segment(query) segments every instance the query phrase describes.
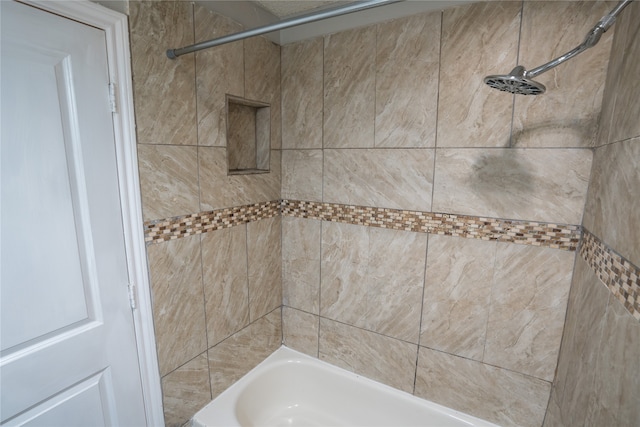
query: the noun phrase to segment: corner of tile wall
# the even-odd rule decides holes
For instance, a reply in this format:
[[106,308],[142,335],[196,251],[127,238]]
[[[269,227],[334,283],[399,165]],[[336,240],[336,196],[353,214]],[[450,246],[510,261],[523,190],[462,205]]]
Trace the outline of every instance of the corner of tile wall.
[[637,22],[640,17],[640,8],[637,2],[631,2],[621,13],[617,18],[613,29],[615,33],[607,73],[605,93],[598,137],[595,147],[622,141],[640,136],[640,124],[637,119],[640,115],[640,103],[636,101],[640,95],[640,85],[636,77],[640,71],[639,59],[640,55],[640,45]]
[[306,312],[293,308],[287,306],[283,306],[283,344],[288,347],[316,358],[319,358],[319,325],[320,319],[318,315]]
[[640,156],[640,129],[637,118],[640,113],[640,86],[636,77],[640,71],[640,39],[639,35],[640,3],[632,2],[617,19],[609,64],[591,177],[583,222],[584,238],[576,264],[558,367],[550,404],[544,426],[567,425],[635,425],[640,423],[640,410],[634,397],[640,394],[640,371],[637,366],[640,331],[640,256],[638,228],[640,221],[638,200]]

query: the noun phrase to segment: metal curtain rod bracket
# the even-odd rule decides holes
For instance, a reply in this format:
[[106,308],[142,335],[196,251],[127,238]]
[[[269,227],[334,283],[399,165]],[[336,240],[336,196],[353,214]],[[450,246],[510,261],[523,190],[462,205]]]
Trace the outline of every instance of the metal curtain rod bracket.
[[166,53],[168,58],[173,59],[185,54],[213,47],[232,42],[288,28],[360,11],[399,2],[404,0],[368,0],[353,3],[340,7],[294,17],[285,20],[236,33],[176,49],[169,49]]

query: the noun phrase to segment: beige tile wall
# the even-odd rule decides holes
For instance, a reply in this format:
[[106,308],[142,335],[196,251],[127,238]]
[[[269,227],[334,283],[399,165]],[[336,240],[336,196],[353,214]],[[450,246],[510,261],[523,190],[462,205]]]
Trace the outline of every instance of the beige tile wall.
[[[280,147],[281,143],[280,94],[280,48],[260,38],[230,44],[169,60],[163,52],[168,48],[190,44],[239,30],[239,25],[190,2],[174,1],[132,1],[130,23],[139,162],[144,220],[150,221],[216,209],[280,200]],[[155,329],[162,382],[166,426],[182,426],[200,408],[282,344],[281,308],[282,304],[280,218],[274,217],[148,246],[149,267],[151,275]],[[271,104],[271,172],[267,174],[227,176],[225,93]]]
[[375,72],[376,30],[373,25],[365,28],[347,31],[324,37],[323,65],[324,73],[323,148],[359,148],[372,147],[374,140],[375,92]]
[[513,105],[513,96],[487,89],[482,81],[483,76],[494,74],[506,74],[516,65],[521,17],[522,2],[480,2],[469,6],[446,10],[442,15],[442,35],[440,68],[437,137],[437,147],[502,147],[509,146]]
[[[485,2],[396,20],[282,47],[285,123],[297,124],[295,130],[283,130],[292,137],[284,144],[282,197],[326,203],[461,214],[565,224],[580,224],[585,205],[594,143],[612,37],[610,32],[576,67],[566,66],[539,78],[549,89],[548,94],[531,100],[489,90],[481,81],[486,74],[508,73],[519,61],[532,68],[578,45],[585,33],[611,6],[602,2]],[[283,250],[284,340],[287,345],[405,390],[504,425],[542,425],[560,348],[575,253],[546,248],[364,227],[302,218],[283,217]],[[313,113],[323,115],[322,129]]]
[[[258,37],[168,62],[163,50],[238,30],[237,24],[185,2],[131,2],[131,39],[145,221],[284,198],[377,207],[488,216],[519,220],[580,224],[593,155],[586,147],[602,144],[593,124],[601,109],[603,86],[612,30],[597,47],[582,55],[578,70],[565,66],[538,78],[550,88],[547,95],[528,100],[489,90],[481,81],[487,73],[507,73],[519,60],[529,67],[576,46],[585,29],[609,8],[601,2],[485,2],[431,14],[424,14],[298,43],[280,49]],[[167,425],[181,425],[200,404],[217,395],[284,341],[289,346],[422,397],[431,399],[504,425],[542,425],[557,359],[571,275],[574,252],[318,221],[315,219],[277,217],[148,247]],[[634,89],[635,61],[614,56],[612,66],[627,80],[606,78],[622,95],[605,97],[603,125],[598,134],[619,137],[622,143],[596,150],[595,176],[599,176],[589,191],[612,184],[633,195],[638,121],[625,112]],[[227,177],[224,103],[226,93],[272,103],[271,174]],[[626,256],[633,256],[636,245],[604,219],[612,202],[603,198],[604,191],[589,196],[591,211]],[[624,398],[635,383],[621,382],[611,394],[588,395],[601,400],[603,409],[588,416],[604,421],[617,411],[632,416]],[[620,339],[634,335],[635,325],[613,306],[606,309],[614,341],[594,344],[620,349]],[[637,52],[637,29],[621,20],[623,50]],[[566,414],[561,398],[553,397],[550,414]],[[633,351],[607,352],[607,359],[626,361]],[[620,218],[634,221],[633,198]],[[586,380],[606,390],[604,374]],[[623,172],[613,172],[602,159],[623,164]]]
[[[535,78],[548,88],[544,96],[519,96],[515,98],[512,137],[512,145],[518,147],[589,147],[596,141],[598,123],[606,77],[608,58],[613,34],[607,31],[597,46],[597,50],[587,55],[578,55],[570,63],[559,66]],[[523,14],[531,18],[523,20],[519,58],[524,65],[531,68],[545,63],[565,53],[582,42],[582,38],[594,26],[598,18],[609,12],[612,4],[598,1],[570,1],[548,2],[526,1],[523,6]]]
[[381,229],[348,224],[328,223],[322,225],[322,250],[320,292],[320,313],[326,317],[401,340],[417,344],[420,320],[424,262],[426,253],[427,234]]
[[[422,15],[394,20],[376,26],[376,71],[374,147],[435,147],[438,88],[440,27],[441,25],[439,13],[426,16]],[[404,118],[399,122],[398,117]]]
[[438,149],[436,156],[435,184],[433,194],[433,210],[437,212],[454,212],[503,218],[525,219],[568,224],[580,224],[587,191],[588,176],[591,168],[592,152],[584,149],[521,149],[517,148],[487,149],[470,148],[466,149]]
[[[429,399],[441,392],[412,389],[426,372],[416,371],[415,360],[417,348],[445,357],[476,362],[470,372],[480,388],[507,387],[502,381],[506,381],[514,395],[507,399],[520,407],[511,418],[504,419],[503,407],[497,404],[486,409],[483,395],[474,393],[461,382],[458,393],[464,395],[465,405],[454,399],[443,403],[504,425],[541,425],[556,365],[575,253],[555,249],[366,227],[301,218],[283,217],[283,247],[285,310],[284,340],[286,345],[312,355],[319,355],[335,364]],[[396,351],[408,351],[414,358],[407,372],[389,364],[398,357]],[[300,265],[298,273],[289,276],[286,272],[290,265]],[[537,387],[536,400],[529,400],[529,387]],[[321,249],[311,239],[321,233]],[[387,368],[393,373],[391,379],[383,374]],[[535,412],[534,423],[530,424],[530,412]],[[438,372],[445,383],[446,372]]]
[[[640,322],[622,304],[619,297],[611,292],[583,259],[578,259],[573,277],[566,324],[558,366],[557,380],[554,384],[545,426],[617,425],[622,426],[640,425],[640,408],[637,398],[640,394]],[[592,142],[596,147],[583,223],[584,227],[612,251],[624,258],[638,271],[640,264],[640,204],[640,94],[640,87],[637,77],[640,73],[640,3],[634,2],[622,12],[617,20],[607,77],[598,137]],[[639,295],[638,280],[631,277],[619,283],[630,288],[631,301]]]
[[[492,421],[502,426],[541,426],[549,395],[550,384],[545,381],[508,370],[445,353],[432,350],[426,347],[420,347],[419,352],[415,391],[416,395],[436,402]],[[481,396],[482,404],[479,404],[477,396]]]

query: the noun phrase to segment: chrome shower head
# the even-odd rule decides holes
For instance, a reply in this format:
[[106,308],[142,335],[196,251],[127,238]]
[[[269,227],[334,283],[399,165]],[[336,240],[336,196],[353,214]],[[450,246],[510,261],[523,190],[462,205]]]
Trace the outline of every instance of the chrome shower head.
[[568,52],[540,66],[528,71],[522,66],[517,66],[507,75],[492,75],[484,78],[484,82],[491,87],[503,91],[515,94],[530,95],[536,95],[544,93],[546,89],[544,85],[531,79],[555,67],[579,54],[585,50],[596,45],[600,39],[603,33],[607,31],[615,22],[616,17],[624,8],[630,4],[633,0],[621,0],[610,13],[606,15],[590,30],[585,39],[580,45]]
[[528,95],[536,95],[544,93],[546,89],[545,85],[525,77],[527,71],[521,66],[517,66],[507,75],[492,75],[484,78],[484,82],[491,87],[503,91],[515,94]]

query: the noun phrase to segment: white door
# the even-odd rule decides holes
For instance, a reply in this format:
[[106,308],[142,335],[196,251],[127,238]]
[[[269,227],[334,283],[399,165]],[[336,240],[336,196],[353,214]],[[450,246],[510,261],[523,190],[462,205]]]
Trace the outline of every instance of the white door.
[[0,421],[3,425],[58,426],[137,426],[146,424],[132,313],[127,290],[128,279],[112,120],[109,99],[107,58],[104,31],[17,2],[1,0],[1,158]]

